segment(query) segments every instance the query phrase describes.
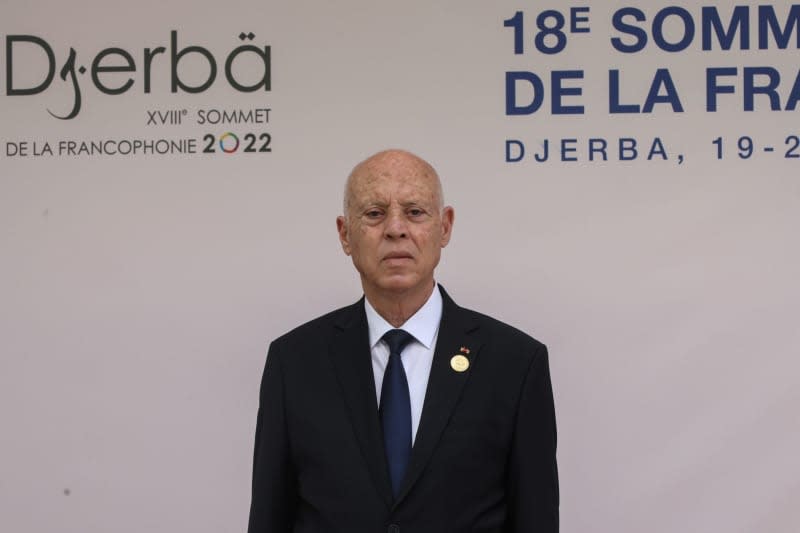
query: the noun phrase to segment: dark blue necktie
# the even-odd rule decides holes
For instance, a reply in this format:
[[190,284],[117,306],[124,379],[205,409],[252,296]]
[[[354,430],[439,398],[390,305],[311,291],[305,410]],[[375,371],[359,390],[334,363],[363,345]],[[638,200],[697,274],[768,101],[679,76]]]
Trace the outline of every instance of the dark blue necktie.
[[401,359],[401,353],[405,346],[413,339],[412,335],[401,329],[389,330],[382,338],[389,345],[390,355],[384,375],[382,385],[379,413],[383,429],[384,443],[394,497],[397,496],[408,464],[411,452],[411,433],[412,429],[410,399],[407,379]]

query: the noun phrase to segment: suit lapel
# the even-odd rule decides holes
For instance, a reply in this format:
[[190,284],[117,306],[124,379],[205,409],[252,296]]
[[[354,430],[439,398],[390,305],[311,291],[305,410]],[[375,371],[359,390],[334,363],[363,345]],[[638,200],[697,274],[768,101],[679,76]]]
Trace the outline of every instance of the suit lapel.
[[[464,386],[470,376],[472,367],[482,344],[477,325],[470,315],[456,305],[441,286],[443,301],[443,310],[420,422],[405,479],[394,505],[402,500],[420,476],[429,461],[458,401]],[[451,357],[458,354],[466,356],[470,362],[470,368],[463,372],[457,372],[450,367]],[[462,352],[461,347],[467,348],[469,353]]]
[[389,507],[393,500],[378,415],[378,408],[371,359],[367,321],[362,298],[348,310],[336,324],[336,331],[330,346],[330,354],[348,410],[353,428],[363,456],[379,492]]

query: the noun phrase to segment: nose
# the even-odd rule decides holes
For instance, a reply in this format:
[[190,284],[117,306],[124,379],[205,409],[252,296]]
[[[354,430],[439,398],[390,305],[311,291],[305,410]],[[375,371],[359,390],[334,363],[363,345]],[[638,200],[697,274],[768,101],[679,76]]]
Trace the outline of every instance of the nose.
[[391,239],[406,238],[408,235],[408,231],[407,222],[403,212],[397,210],[393,210],[388,213],[385,223],[384,234],[387,239]]

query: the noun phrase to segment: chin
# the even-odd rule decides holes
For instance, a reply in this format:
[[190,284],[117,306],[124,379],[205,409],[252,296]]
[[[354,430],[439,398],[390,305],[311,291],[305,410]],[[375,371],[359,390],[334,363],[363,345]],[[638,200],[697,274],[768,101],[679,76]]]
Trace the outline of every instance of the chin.
[[422,280],[415,276],[393,276],[389,278],[381,280],[378,285],[381,289],[394,292],[403,292],[420,287]]
[[412,273],[395,271],[397,272],[383,273],[375,278],[375,284],[382,288],[401,288],[413,286],[416,281],[416,277]]
[[416,285],[408,282],[394,281],[380,284],[380,287],[385,290],[396,292],[404,292],[414,287]]

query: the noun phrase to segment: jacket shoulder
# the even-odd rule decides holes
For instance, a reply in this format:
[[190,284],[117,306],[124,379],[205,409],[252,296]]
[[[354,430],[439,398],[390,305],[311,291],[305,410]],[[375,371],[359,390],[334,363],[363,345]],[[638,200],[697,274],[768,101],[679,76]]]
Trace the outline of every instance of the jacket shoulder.
[[444,305],[443,321],[447,316],[453,319],[458,323],[466,328],[477,327],[495,347],[506,348],[514,348],[532,353],[546,352],[545,345],[530,335],[515,327],[483,313],[457,305],[443,287],[438,285],[443,297]]
[[462,312],[472,320],[477,325],[484,330],[486,335],[495,347],[532,354],[536,354],[546,350],[546,346],[540,341],[529,334],[513,326],[488,315],[469,309],[461,308]]
[[346,324],[357,318],[359,310],[359,305],[363,306],[363,300],[360,300],[353,304],[336,309],[300,325],[278,337],[272,341],[273,346],[293,345],[300,343],[307,343],[328,338],[332,329],[338,324]]
[[485,329],[495,341],[515,345],[526,346],[530,348],[544,348],[545,346],[542,342],[525,332],[513,326],[488,315],[469,309],[462,308],[462,311],[471,317],[480,327]]

